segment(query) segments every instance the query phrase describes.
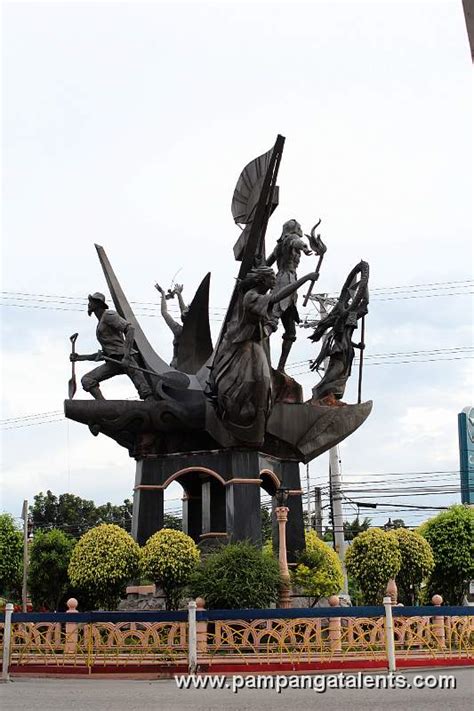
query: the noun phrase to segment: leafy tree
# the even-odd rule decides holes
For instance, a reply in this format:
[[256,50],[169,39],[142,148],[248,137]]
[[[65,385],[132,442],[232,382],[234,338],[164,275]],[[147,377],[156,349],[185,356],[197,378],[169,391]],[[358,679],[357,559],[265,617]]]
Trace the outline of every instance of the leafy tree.
[[398,541],[401,557],[401,567],[396,577],[396,581],[399,593],[399,601],[405,604],[413,605],[418,598],[421,583],[423,582],[434,567],[433,553],[429,544],[422,536],[415,532],[398,526],[393,532]]
[[326,526],[323,535],[323,540],[326,542],[333,542],[334,538],[333,532],[331,528]]
[[193,595],[204,597],[207,608],[222,609],[260,608],[267,607],[278,599],[280,584],[280,575],[278,562],[270,555],[263,554],[261,550],[248,542],[238,542],[224,546],[218,551],[208,556],[191,578],[191,590]]
[[36,533],[31,544],[28,583],[28,587],[34,607],[55,611],[64,606],[70,586],[67,571],[73,549],[77,541],[56,528],[49,531]]
[[405,528],[406,528],[406,525],[403,519],[394,519],[392,523],[394,529]]
[[75,537],[78,538],[89,529],[96,525],[97,519],[95,505],[93,501],[86,500],[72,494],[66,493],[62,494],[58,497],[48,490],[45,495],[41,492],[34,497],[34,503],[30,508],[34,530],[48,530],[55,528],[66,531]]
[[136,575],[138,571],[140,556],[140,548],[130,535],[121,528],[114,524],[102,524],[85,533],[74,548],[68,568],[68,575],[73,585],[78,588],[79,597],[82,591],[93,608],[115,609],[128,581]]
[[199,561],[200,553],[193,539],[181,531],[170,529],[161,529],[149,538],[142,550],[141,563],[141,570],[146,577],[154,580],[156,584],[162,586],[165,596],[167,609],[176,609],[179,605],[184,588],[189,581],[190,576]]
[[114,505],[109,502],[100,506],[96,507],[95,515],[96,517],[96,525],[100,525],[102,523],[110,523],[118,525],[128,531],[131,531],[132,510],[133,506],[132,500],[125,499],[122,505]]
[[303,593],[313,598],[312,607],[320,597],[327,597],[340,591],[344,583],[342,567],[337,553],[316,535],[316,531],[310,531],[305,534],[306,549],[298,555],[297,566],[292,576],[294,584],[302,589]]
[[461,505],[455,505],[425,522],[418,528],[418,532],[428,541],[433,552],[435,565],[428,582],[428,592],[429,599],[434,594],[441,594],[445,603],[452,605],[460,604],[466,591],[466,582],[474,577],[474,509]]
[[346,542],[352,540],[363,531],[368,530],[372,522],[370,518],[366,517],[361,521],[358,515],[352,522],[346,521],[343,524],[344,534]]
[[15,525],[13,517],[6,513],[0,515],[0,591],[4,596],[17,598],[21,593],[21,583],[23,567],[23,539],[22,534]]
[[360,606],[364,604],[364,597],[362,592],[358,583],[352,576],[348,575],[347,577],[348,581],[348,591],[352,604],[356,606]]
[[182,519],[176,515],[170,514],[164,514],[163,524],[163,528],[171,529],[173,530],[182,531]]
[[261,519],[262,539],[262,543],[264,543],[272,538],[272,514],[271,510],[264,506],[261,506]]
[[347,571],[357,582],[364,596],[366,604],[381,604],[385,589],[389,579],[394,578],[399,572],[402,561],[397,538],[392,532],[386,532],[379,528],[372,528],[358,535],[346,552],[345,560]]
[[109,502],[97,507],[93,501],[84,499],[69,493],[60,494],[59,498],[48,489],[45,496],[42,491],[34,497],[34,503],[30,508],[34,530],[48,530],[55,528],[62,530],[71,535],[78,538],[90,529],[102,523],[113,523],[127,530],[131,529],[132,502],[127,498],[120,507]]

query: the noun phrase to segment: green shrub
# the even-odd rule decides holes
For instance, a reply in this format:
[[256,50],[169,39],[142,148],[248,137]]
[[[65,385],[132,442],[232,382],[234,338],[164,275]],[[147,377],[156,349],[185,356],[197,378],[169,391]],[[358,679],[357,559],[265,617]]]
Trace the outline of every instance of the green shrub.
[[467,589],[467,582],[474,578],[474,510],[466,506],[456,505],[425,522],[418,528],[418,532],[428,541],[433,552],[434,560],[434,567],[428,581],[427,592],[428,600],[434,594],[441,594],[445,603],[452,605],[460,604]]
[[275,553],[273,549],[273,544],[271,539],[269,539],[263,544],[262,549],[262,554],[265,555],[275,558]]
[[8,597],[18,598],[21,594],[21,586],[23,566],[23,538],[22,534],[16,527],[13,519],[10,515],[5,513],[0,515],[0,593]]
[[70,586],[68,575],[68,567],[73,549],[77,540],[56,529],[46,532],[41,532],[36,533],[31,544],[28,581],[28,588],[34,608],[45,608],[52,611],[60,610],[64,606]]
[[260,549],[247,542],[237,542],[223,547],[217,552],[207,557],[191,578],[191,591],[194,596],[201,596],[205,599],[207,608],[221,609],[264,608],[277,601],[280,587],[280,576],[278,563],[271,555],[264,555]]
[[176,609],[179,605],[183,590],[189,581],[190,576],[198,564],[200,556],[199,550],[192,538],[180,531],[169,529],[162,529],[149,538],[142,550],[141,565],[142,574],[163,588],[167,609]]
[[[136,575],[138,571],[140,555],[140,548],[130,535],[116,524],[102,524],[90,530],[81,537],[73,551],[68,568],[68,575],[73,585],[78,588],[78,596],[82,590],[92,608],[115,609],[128,581]],[[84,603],[79,599],[80,606],[84,607]]]
[[370,605],[381,604],[388,581],[399,573],[402,561],[398,541],[393,532],[386,532],[379,528],[372,528],[358,535],[346,552],[345,561],[348,574],[352,576],[359,586],[364,596],[365,603]]
[[401,557],[401,567],[396,577],[396,581],[398,589],[398,600],[404,604],[413,605],[418,599],[421,584],[432,570],[434,566],[434,560],[432,551],[430,545],[422,536],[415,532],[404,528],[398,528],[392,531],[393,535],[397,538]]
[[313,606],[320,597],[327,597],[340,591],[344,584],[342,566],[337,553],[316,535],[315,530],[305,533],[306,550],[299,553],[297,560],[297,566],[292,575],[293,584],[299,587],[305,595],[313,598]]

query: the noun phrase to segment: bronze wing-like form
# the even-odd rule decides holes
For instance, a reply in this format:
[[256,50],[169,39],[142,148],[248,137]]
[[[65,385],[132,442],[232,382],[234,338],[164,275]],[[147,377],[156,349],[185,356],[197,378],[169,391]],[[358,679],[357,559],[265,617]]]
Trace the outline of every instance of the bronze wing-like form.
[[114,272],[103,247],[96,244],[96,248],[103,271],[117,312],[124,318],[131,323],[135,330],[134,340],[141,362],[145,368],[153,371],[159,376],[166,376],[167,382],[175,382],[181,388],[186,388],[190,390],[202,390],[201,386],[194,374],[184,374],[172,368],[156,353],[143,331]]
[[[268,171],[275,158],[275,146],[272,149],[251,161],[247,164],[240,175],[235,188],[232,200],[231,209],[235,224],[246,225],[234,246],[234,256],[237,261],[242,261],[249,237],[252,224],[256,215],[257,206],[260,199]],[[278,207],[279,192],[278,187],[274,182],[266,199],[270,206],[269,215]],[[278,136],[279,150],[282,151],[284,138]]]
[[190,305],[185,319],[183,323],[183,329],[179,339],[177,354],[177,369],[182,372],[195,374],[204,365],[211,355],[213,350],[209,321],[209,297],[210,273],[208,273],[200,284]]
[[235,222],[239,224],[249,224],[253,219],[268,168],[272,157],[273,149],[254,159],[245,166],[237,182],[233,195],[231,207],[233,217]]

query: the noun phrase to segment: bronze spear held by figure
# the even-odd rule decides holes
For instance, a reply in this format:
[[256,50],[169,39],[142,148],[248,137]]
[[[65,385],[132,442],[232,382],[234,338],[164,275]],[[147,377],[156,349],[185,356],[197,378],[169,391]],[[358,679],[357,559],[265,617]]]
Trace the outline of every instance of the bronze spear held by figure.
[[[77,388],[76,384],[75,367],[75,361],[72,361],[72,374],[71,378],[68,383],[68,394],[69,400],[73,398]],[[76,333],[72,335],[71,334],[70,338],[72,350],[71,351],[71,355],[75,354],[75,344],[78,337],[78,333]]]
[[322,223],[320,218],[319,221],[312,227],[310,235],[304,235],[308,238],[310,246],[314,253],[319,257],[315,271],[316,277],[315,279],[311,281],[308,291],[304,299],[303,307],[306,307],[314,285],[318,278],[323,258],[327,248],[321,239],[319,234],[315,236],[315,229]]
[[362,384],[363,362],[363,357],[365,346],[365,313],[362,317],[361,334],[360,346],[359,367],[358,394],[358,404],[362,403]]
[[[152,370],[140,367],[132,363],[128,363],[127,366],[124,366],[124,372],[128,368],[151,375],[162,381],[167,385],[179,389],[186,389],[190,382],[189,378],[186,374],[179,371],[172,371],[162,374],[157,373]],[[106,356],[101,351],[97,360],[102,360],[120,365],[121,363],[116,359]]]

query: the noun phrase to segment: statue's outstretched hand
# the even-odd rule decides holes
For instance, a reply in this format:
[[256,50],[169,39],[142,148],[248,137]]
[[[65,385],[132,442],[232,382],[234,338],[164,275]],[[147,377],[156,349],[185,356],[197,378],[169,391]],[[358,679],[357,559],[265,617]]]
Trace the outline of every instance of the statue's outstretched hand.
[[181,284],[175,284],[173,291],[177,294],[181,294],[183,290],[183,285]]
[[163,294],[165,293],[162,287],[157,283],[154,284],[155,288],[159,291],[161,295],[165,295]]
[[77,362],[79,359],[79,355],[76,353],[71,353],[69,357],[69,360],[72,362]]

